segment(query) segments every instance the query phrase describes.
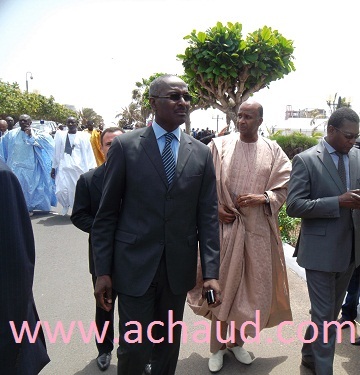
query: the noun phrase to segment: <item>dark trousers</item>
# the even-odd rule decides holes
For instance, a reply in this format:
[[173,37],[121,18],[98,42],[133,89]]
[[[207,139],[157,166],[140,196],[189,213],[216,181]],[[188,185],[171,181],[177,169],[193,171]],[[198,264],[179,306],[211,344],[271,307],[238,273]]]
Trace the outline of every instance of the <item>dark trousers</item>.
[[342,317],[347,320],[355,320],[357,316],[357,307],[359,303],[360,291],[360,266],[355,269],[351,278],[347,289],[347,293],[346,297],[345,302],[342,306]]
[[353,261],[346,271],[342,272],[325,272],[306,269],[306,274],[309,296],[311,304],[311,321],[317,325],[318,331],[316,335],[311,325],[307,328],[304,339],[309,340],[316,336],[316,340],[311,343],[304,343],[302,349],[302,356],[305,361],[310,363],[314,363],[317,375],[333,375],[333,363],[335,350],[336,330],[336,326],[332,325],[327,328],[328,334],[328,342],[325,344],[324,331],[324,321],[331,322],[336,322],[349,282],[355,267]]
[[[116,297],[116,293],[113,289],[113,298],[112,296],[113,302],[112,309],[108,312],[97,306],[96,305],[95,320],[96,326],[100,336],[102,335],[103,330],[104,326],[107,321],[109,322],[105,337],[102,343],[95,340],[99,355],[105,353],[109,353],[113,350],[114,344],[114,309]],[[95,289],[96,276],[92,275],[92,281]]]
[[[186,295],[187,294],[175,295],[171,292],[167,276],[165,259],[163,257],[160,263],[156,274],[147,292],[142,296],[138,297],[134,297],[119,293],[118,303],[119,315],[120,320],[119,325],[120,341],[118,351],[118,375],[128,374],[131,375],[141,375],[145,366],[151,358],[152,375],[174,375],[179,354],[181,333],[181,325],[177,324],[173,326],[169,326],[168,319],[169,310],[173,312],[172,322],[182,321]],[[132,323],[126,326],[127,322]],[[141,336],[141,343],[139,340]]]

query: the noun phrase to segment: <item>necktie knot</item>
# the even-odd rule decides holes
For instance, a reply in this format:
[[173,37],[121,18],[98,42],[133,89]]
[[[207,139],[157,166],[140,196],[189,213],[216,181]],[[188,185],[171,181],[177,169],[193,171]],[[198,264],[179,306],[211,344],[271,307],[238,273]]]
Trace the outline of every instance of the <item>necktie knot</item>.
[[165,148],[166,146],[166,145],[170,143],[170,145],[174,137],[174,134],[172,133],[166,133],[165,136]]

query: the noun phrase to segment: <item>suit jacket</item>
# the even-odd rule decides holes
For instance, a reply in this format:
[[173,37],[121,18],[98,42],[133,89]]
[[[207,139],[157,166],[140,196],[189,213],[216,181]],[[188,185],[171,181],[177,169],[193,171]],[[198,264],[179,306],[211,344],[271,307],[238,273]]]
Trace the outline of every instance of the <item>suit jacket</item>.
[[1,209],[0,222],[0,259],[0,294],[1,298],[0,309],[0,373],[11,375],[37,375],[50,360],[47,354],[45,340],[41,327],[35,343],[30,343],[25,333],[21,343],[16,343],[10,327],[9,321],[14,321],[18,335],[24,320],[28,323],[31,332],[35,332],[35,326],[39,320],[32,291],[35,259],[35,248],[32,227],[22,190],[18,180],[11,170],[0,160],[0,205]]
[[[299,265],[307,269],[329,272],[341,272],[346,270],[350,264],[353,242],[354,246],[356,267],[360,264],[360,229],[359,210],[352,210],[339,207],[338,196],[346,192],[331,156],[321,140],[319,144],[295,156],[293,160],[293,165],[289,185],[287,201],[287,212],[289,216],[302,218],[301,229],[294,256],[297,256],[297,261]],[[360,150],[354,148],[349,152],[350,184],[351,190],[360,188]]]
[[116,291],[133,296],[140,296],[145,293],[153,279],[164,251],[170,287],[174,294],[182,294],[193,288],[196,280],[198,241],[200,246],[200,256],[204,278],[218,278],[219,260],[219,239],[216,185],[214,168],[209,148],[182,131],[175,176],[169,188],[158,145],[152,127],[147,127],[115,137],[109,150],[101,202],[92,230],[92,238],[96,275],[112,275],[113,287]]
[[98,210],[102,193],[102,188],[105,171],[105,164],[104,164],[81,175],[77,183],[76,187],[74,205],[72,212],[71,219],[72,223],[78,228],[83,231],[89,233],[89,270],[91,274],[95,275],[95,271],[92,251],[91,236],[91,230],[96,214]]

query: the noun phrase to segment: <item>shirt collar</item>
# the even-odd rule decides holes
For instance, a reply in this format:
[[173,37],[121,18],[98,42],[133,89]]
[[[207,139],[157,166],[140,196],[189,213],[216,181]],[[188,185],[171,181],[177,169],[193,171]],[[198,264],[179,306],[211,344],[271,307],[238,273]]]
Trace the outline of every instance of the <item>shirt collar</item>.
[[325,136],[323,139],[324,145],[327,150],[330,154],[336,152],[336,150],[325,140]]
[[[323,139],[324,145],[327,150],[330,154],[334,154],[338,152],[325,140],[325,136]],[[344,157],[348,157],[348,154],[343,154]]]
[[[155,134],[157,140],[163,136],[167,133],[167,131],[154,121],[152,123],[153,130]],[[180,139],[181,131],[180,126],[170,133],[172,133],[174,134],[178,141],[180,141]]]

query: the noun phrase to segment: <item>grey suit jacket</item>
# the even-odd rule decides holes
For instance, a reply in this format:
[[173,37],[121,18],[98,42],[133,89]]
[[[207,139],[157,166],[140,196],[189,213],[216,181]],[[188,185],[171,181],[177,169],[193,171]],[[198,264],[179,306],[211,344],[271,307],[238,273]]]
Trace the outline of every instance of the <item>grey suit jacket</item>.
[[112,275],[113,288],[119,292],[134,296],[140,296],[145,293],[153,279],[164,251],[170,287],[175,295],[185,293],[195,286],[197,265],[198,241],[200,248],[200,256],[204,278],[218,278],[219,260],[219,241],[218,218],[215,173],[209,148],[185,133],[181,133],[180,143],[175,177],[169,188],[158,146],[152,127],[131,132],[115,138],[109,151],[101,202],[92,230],[92,238],[96,275]]
[[[293,165],[289,185],[287,201],[287,212],[289,216],[302,218],[301,229],[295,252],[298,264],[307,269],[329,272],[341,272],[346,270],[349,265],[354,240],[355,258],[356,266],[360,265],[360,229],[359,210],[352,210],[339,207],[338,196],[346,192],[331,156],[321,140],[319,144],[295,156],[293,160]],[[351,190],[360,188],[360,150],[354,148],[349,152],[350,184]]]

